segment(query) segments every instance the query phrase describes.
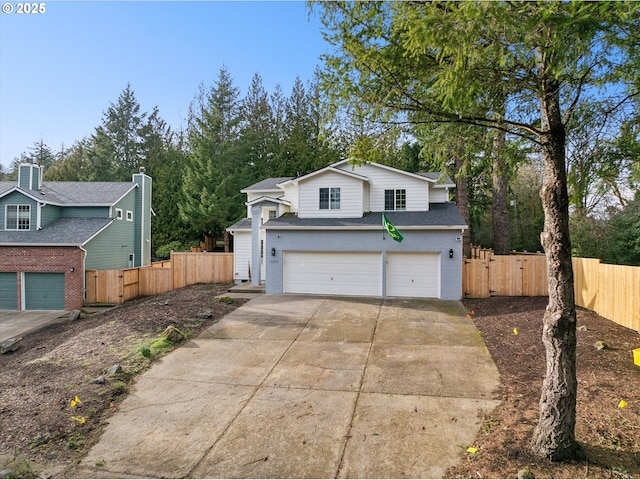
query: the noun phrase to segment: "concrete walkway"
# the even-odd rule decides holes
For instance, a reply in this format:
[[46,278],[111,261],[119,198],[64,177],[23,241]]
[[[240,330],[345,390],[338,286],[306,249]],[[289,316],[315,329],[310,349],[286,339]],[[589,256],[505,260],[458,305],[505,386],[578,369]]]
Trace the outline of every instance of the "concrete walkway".
[[462,461],[465,446],[470,445],[479,430],[481,413],[492,411],[499,403],[494,394],[500,378],[480,335],[460,303],[429,300],[380,299],[279,295],[265,295],[251,300],[199,336],[161,360],[139,378],[127,399],[118,408],[101,438],[84,459],[75,477],[318,478],[440,478],[448,467]]
[[34,310],[24,311],[0,310],[0,343],[11,338],[27,334],[32,331],[39,329],[47,325],[68,320],[70,312],[66,311],[36,311]]

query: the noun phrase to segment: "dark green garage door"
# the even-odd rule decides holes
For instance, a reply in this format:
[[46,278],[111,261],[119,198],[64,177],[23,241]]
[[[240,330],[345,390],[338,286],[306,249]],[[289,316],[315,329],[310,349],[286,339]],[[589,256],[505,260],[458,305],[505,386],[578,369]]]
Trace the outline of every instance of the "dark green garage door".
[[17,276],[16,272],[0,272],[0,309],[13,310],[17,310]]
[[29,272],[24,274],[25,278],[25,310],[64,310],[64,296],[65,284],[64,273],[55,273]]

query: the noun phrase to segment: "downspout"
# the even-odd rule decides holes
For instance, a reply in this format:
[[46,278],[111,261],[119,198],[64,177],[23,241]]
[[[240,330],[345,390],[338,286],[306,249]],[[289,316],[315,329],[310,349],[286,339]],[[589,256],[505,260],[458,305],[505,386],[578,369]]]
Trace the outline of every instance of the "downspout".
[[83,291],[83,305],[86,301],[86,257],[88,253],[85,248],[81,245],[77,247],[83,252],[82,269]]

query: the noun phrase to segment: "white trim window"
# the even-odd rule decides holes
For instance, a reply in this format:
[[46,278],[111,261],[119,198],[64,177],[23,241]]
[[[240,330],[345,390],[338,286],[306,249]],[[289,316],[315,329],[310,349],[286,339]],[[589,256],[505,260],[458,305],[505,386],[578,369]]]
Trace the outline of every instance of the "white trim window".
[[30,205],[6,205],[5,212],[5,230],[30,230]]
[[329,188],[319,188],[319,208],[322,210],[328,209],[333,210],[340,210],[340,187],[333,187]]
[[133,211],[129,210],[127,210],[126,213],[126,220],[130,222],[133,221]]
[[385,189],[385,204],[384,211],[395,210],[406,210],[406,189]]
[[116,208],[115,211],[116,213],[115,218],[118,220],[122,220],[123,218],[123,210],[120,208]]

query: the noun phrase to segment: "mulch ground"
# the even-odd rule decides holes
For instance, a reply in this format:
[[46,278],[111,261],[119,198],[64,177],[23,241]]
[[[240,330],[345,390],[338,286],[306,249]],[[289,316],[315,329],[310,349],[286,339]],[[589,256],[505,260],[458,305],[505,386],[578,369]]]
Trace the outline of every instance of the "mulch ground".
[[[640,348],[640,334],[603,318],[588,310],[578,308],[577,355],[578,388],[576,438],[584,448],[586,459],[580,461],[556,463],[535,457],[530,451],[530,442],[538,417],[538,407],[542,382],[545,372],[545,352],[541,342],[543,314],[547,303],[547,297],[494,297],[486,299],[465,300],[464,304],[481,333],[501,375],[501,405],[494,412],[487,412],[482,421],[482,429],[473,446],[478,449],[477,453],[468,455],[460,465],[448,471],[448,478],[516,478],[519,470],[527,468],[538,478],[640,478],[640,367],[634,365],[632,349]],[[609,348],[598,350],[594,345],[603,340]],[[627,402],[621,409],[621,401]]]

